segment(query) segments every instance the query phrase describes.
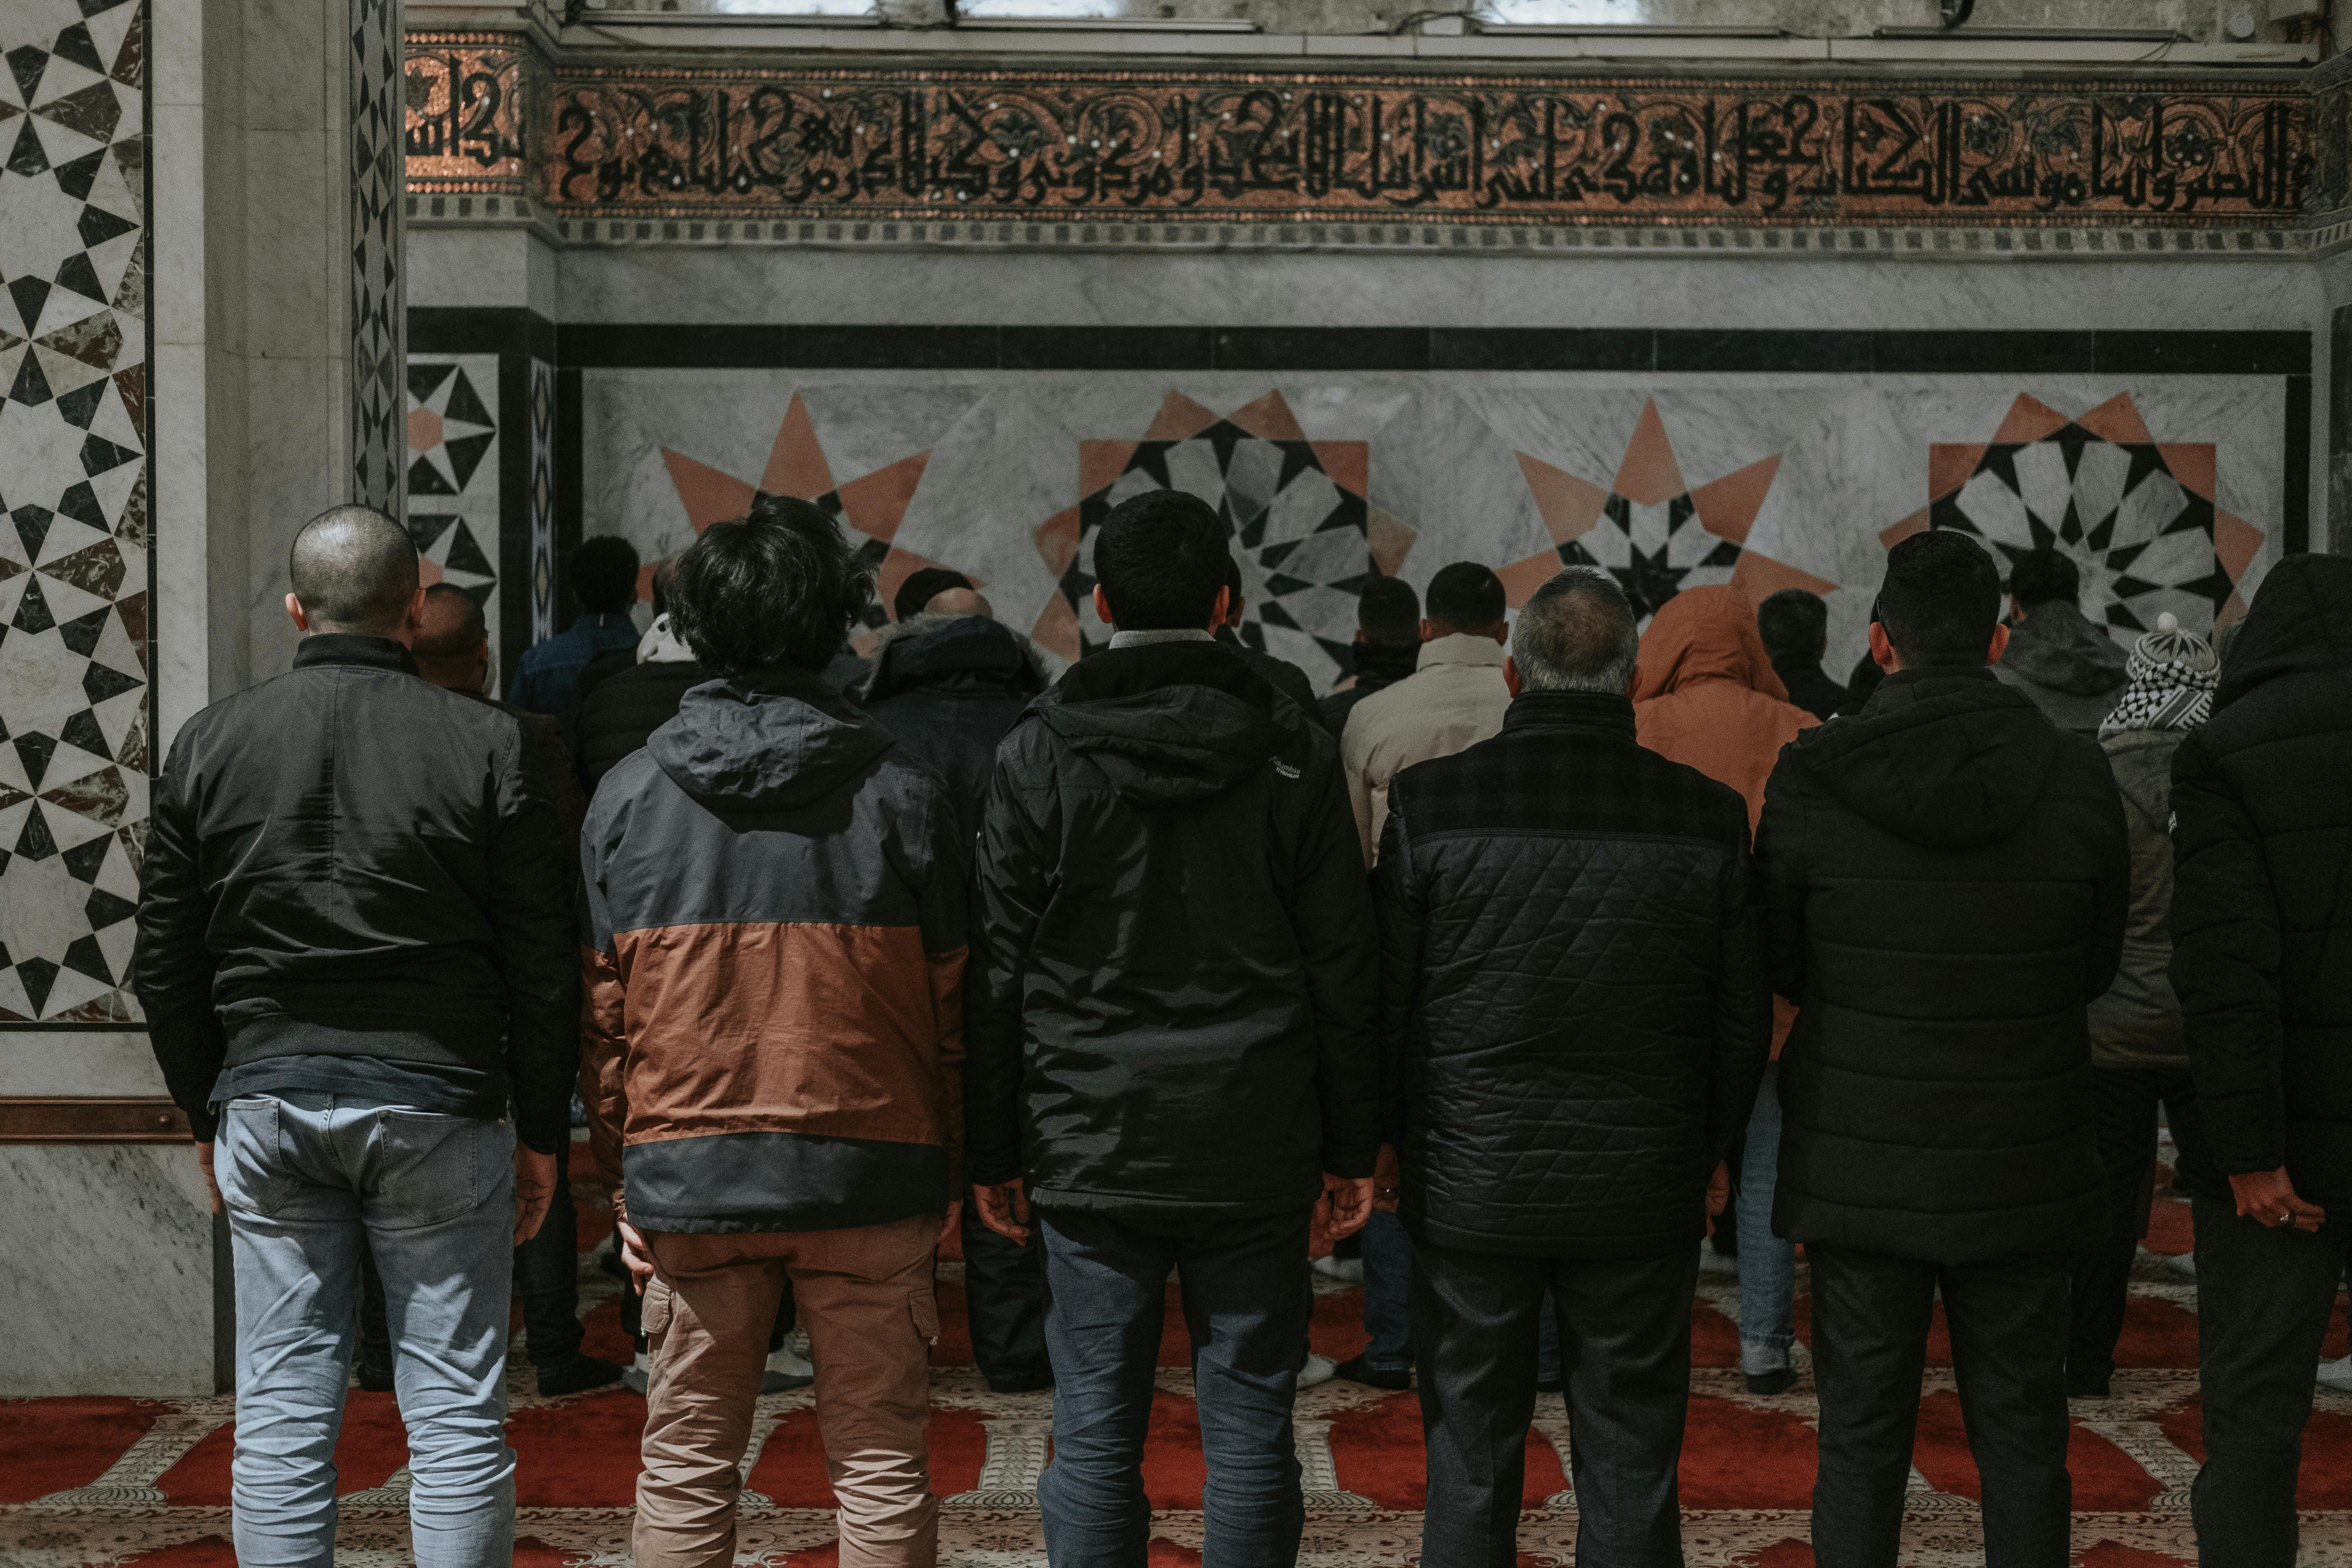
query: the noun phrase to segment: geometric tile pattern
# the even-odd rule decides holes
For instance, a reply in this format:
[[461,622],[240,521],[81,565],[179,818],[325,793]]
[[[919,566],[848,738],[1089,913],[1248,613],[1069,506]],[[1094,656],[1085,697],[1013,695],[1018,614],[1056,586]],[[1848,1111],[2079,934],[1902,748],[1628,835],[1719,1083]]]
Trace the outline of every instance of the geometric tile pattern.
[[403,35],[399,0],[350,0],[351,232],[352,364],[352,451],[353,500],[401,516],[400,490],[406,466],[402,427],[401,371],[404,336],[404,279],[401,272],[400,238],[404,184]]
[[1415,542],[1413,531],[1366,500],[1369,445],[1361,441],[1309,441],[1280,392],[1272,392],[1226,416],[1171,392],[1141,440],[1085,440],[1080,442],[1080,502],[1038,529],[1036,542],[1061,590],[1049,601],[1034,634],[1042,645],[1072,658],[1108,645],[1113,633],[1093,608],[1093,547],[1100,523],[1114,507],[1140,494],[1170,489],[1191,493],[1215,508],[1243,568],[1244,619],[1236,633],[1245,644],[1297,663],[1321,690],[1351,671],[1359,595],[1371,576],[1394,574]]
[[[899,584],[913,572],[939,564],[892,543],[929,459],[929,449],[896,461],[858,479],[836,485],[803,397],[794,392],[756,486],[665,447],[660,454],[692,530],[698,534],[713,522],[741,520],[760,494],[808,500],[835,519],[863,566],[877,578],[877,596],[848,639],[861,657],[873,646],[877,630],[891,619],[888,605]],[[649,600],[652,562],[641,567],[640,597]]]
[[1604,488],[1521,452],[1514,453],[1554,547],[1501,569],[1509,603],[1516,607],[1564,566],[1600,568],[1622,586],[1643,626],[1681,589],[1709,585],[1738,585],[1752,603],[1789,586],[1825,595],[1837,586],[1748,549],[1746,542],[1781,460],[1777,453],[1702,486],[1688,486],[1654,400],[1645,402],[1613,480]]
[[0,12],[0,1024],[132,1022],[137,1007],[125,985],[152,767],[146,327],[144,31],[136,0],[6,0]]
[[2167,611],[2191,626],[2227,621],[2244,612],[2236,586],[2263,541],[2260,529],[2215,507],[2215,445],[2155,441],[2129,395],[2120,395],[2075,418],[2020,395],[1990,443],[1931,445],[1929,526],[1975,533],[1998,552],[2005,566],[2033,549],[2051,548],[2074,559],[2081,574],[2084,613],[2120,632],[2144,633]]
[[530,642],[534,645],[554,634],[553,593],[554,521],[553,491],[553,455],[554,371],[550,362],[534,358],[530,361],[530,462],[529,500]]
[[499,647],[500,616],[498,593],[501,493],[497,425],[499,354],[488,353],[458,356],[413,356],[406,362],[407,527],[420,552],[426,583],[446,581],[464,589],[483,609],[491,647]]

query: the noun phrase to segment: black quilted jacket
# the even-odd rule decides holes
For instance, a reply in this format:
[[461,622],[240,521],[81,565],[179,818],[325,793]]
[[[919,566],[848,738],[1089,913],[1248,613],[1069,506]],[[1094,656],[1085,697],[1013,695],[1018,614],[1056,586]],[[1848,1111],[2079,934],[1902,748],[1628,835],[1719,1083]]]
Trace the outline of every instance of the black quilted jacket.
[[2102,1210],[2102,1173],[2095,1135],[2086,1003],[2107,990],[2117,971],[2131,884],[2122,803],[2106,759],[2094,741],[2055,729],[2027,694],[1999,683],[1986,668],[1941,668],[1890,674],[1858,714],[1810,731],[1785,748],[1769,783],[1757,847],[1767,963],[1778,990],[1800,1005],[1777,1086],[1785,1117],[1773,1222],[1779,1235],[1944,1263],[2072,1249],[2092,1241]]
[[2184,1149],[2184,1173],[2219,1192],[2221,1176],[2286,1167],[2300,1194],[2337,1215],[2352,1206],[2352,561],[2294,555],[2270,572],[2224,672],[2212,721],[2185,739],[2173,757],[2175,883],[2171,978],[2181,1002],[2205,1141],[2210,1150]]
[[1460,1249],[1572,1257],[1654,1256],[1703,1235],[1705,1183],[1740,1138],[1768,1058],[1771,1019],[1748,903],[1748,813],[1738,793],[1637,744],[1632,704],[1620,696],[1546,691],[1516,698],[1498,737],[1402,771],[1392,783],[1375,889],[1382,938],[1381,1010],[1385,1134],[1400,1149],[1405,1178],[1400,1216],[1417,1237]]

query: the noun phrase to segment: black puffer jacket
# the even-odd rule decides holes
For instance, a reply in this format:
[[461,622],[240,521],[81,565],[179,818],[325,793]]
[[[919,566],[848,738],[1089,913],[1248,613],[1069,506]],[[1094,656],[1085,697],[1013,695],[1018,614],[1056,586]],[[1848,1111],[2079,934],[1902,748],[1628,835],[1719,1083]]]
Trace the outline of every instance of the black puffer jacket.
[[1324,725],[1335,737],[1343,734],[1348,715],[1361,700],[1416,673],[1419,650],[1418,643],[1400,646],[1366,641],[1355,644],[1351,651],[1355,668],[1353,681],[1347,689],[1330,693],[1319,700],[1318,709]]
[[2299,1194],[2336,1214],[2352,1209],[2352,561],[2308,554],[2286,558],[2270,571],[2224,669],[2212,721],[2184,739],[2173,760],[2175,879],[2171,979],[2181,1001],[2204,1133],[2205,1152],[2183,1151],[2188,1173],[2219,1186],[2218,1177],[2286,1167]]
[[1370,1039],[1377,950],[1367,885],[1332,738],[1229,650],[1202,641],[1116,649],[1086,658],[1031,706],[1002,746],[981,829],[971,972],[966,994],[968,1173],[982,1185],[1024,1175],[1038,1203],[1114,1213],[1275,1213],[1307,1207],[1320,1190],[1319,1173],[1370,1175],[1377,1151],[1378,1062]]
[[1888,676],[1859,714],[1808,732],[1785,749],[1769,783],[1758,845],[1767,962],[1775,987],[1801,1007],[1780,1066],[1784,1126],[1773,1226],[1780,1236],[1946,1263],[2076,1248],[2094,1237],[2102,1212],[2085,1005],[2108,988],[2117,970],[2129,892],[2129,855],[2121,803],[2105,758],[2094,742],[2055,730],[2030,699],[1979,668],[1929,668]]
[[651,733],[677,714],[686,691],[712,679],[698,661],[648,660],[614,671],[585,689],[573,737],[582,783],[591,795],[612,767],[645,746]]
[[946,779],[969,831],[976,831],[982,801],[993,773],[997,747],[1029,701],[1047,685],[1043,669],[1025,639],[985,616],[917,616],[894,624],[875,652],[871,672],[860,700],[869,715],[889,731],[903,750]]
[[1400,1215],[1414,1235],[1444,1247],[1550,1256],[1630,1257],[1685,1247],[1705,1233],[1705,1184],[1743,1130],[1769,1057],[1771,1020],[1749,906],[1747,805],[1736,792],[1637,744],[1632,704],[1620,696],[1545,691],[1515,699],[1499,734],[1456,754],[1403,769],[1391,783],[1376,886],[1382,946],[1379,1031],[1384,1064],[1384,1134],[1400,1148],[1405,1180]]

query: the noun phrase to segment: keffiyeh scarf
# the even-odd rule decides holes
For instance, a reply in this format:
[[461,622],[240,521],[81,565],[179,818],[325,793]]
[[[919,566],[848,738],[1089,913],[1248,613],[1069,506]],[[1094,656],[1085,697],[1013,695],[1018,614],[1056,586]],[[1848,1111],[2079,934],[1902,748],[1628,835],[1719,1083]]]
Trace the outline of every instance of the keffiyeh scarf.
[[2180,628],[2175,616],[2168,613],[2160,616],[2158,631],[2140,637],[2127,659],[2126,688],[2116,706],[2100,726],[2101,738],[2129,731],[2195,729],[2210,716],[2218,679],[2218,660],[2210,642]]

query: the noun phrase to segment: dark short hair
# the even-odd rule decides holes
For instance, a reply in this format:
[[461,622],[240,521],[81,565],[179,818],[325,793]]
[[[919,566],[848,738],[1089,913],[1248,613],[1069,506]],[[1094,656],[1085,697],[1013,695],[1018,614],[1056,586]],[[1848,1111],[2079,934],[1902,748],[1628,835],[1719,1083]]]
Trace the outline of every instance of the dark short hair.
[[1765,597],[1758,609],[1759,631],[1769,657],[1776,662],[1818,659],[1824,648],[1828,620],[1828,607],[1820,596],[1803,588],[1788,588]]
[[1506,617],[1507,597],[1503,584],[1492,570],[1476,563],[1460,562],[1444,566],[1433,577],[1425,596],[1427,617],[1458,628],[1486,627]]
[[417,548],[405,529],[385,512],[366,505],[346,504],[328,509],[309,521],[296,536],[289,552],[289,569],[291,589],[313,625],[372,631],[396,631],[403,611],[416,593],[420,580]]
[[[426,629],[412,643],[412,655],[421,662],[472,655],[487,638],[487,622],[482,605],[471,592],[445,581],[426,588]],[[436,626],[435,622],[446,619],[447,624]]]
[[678,560],[669,592],[673,626],[705,668],[723,678],[786,665],[821,671],[840,650],[846,628],[873,602],[874,585],[831,517],[805,500],[761,495],[743,521],[712,523]]
[[1562,569],[1536,590],[1522,608],[1512,636],[1511,655],[1525,689],[1623,693],[1632,678],[1639,658],[1640,639],[1634,609],[1622,587],[1608,574],[1584,566]]
[[1358,625],[1369,642],[1410,645],[1418,641],[1421,609],[1419,598],[1411,584],[1397,577],[1373,576],[1360,594]]
[[904,620],[921,613],[930,599],[940,594],[955,588],[971,589],[975,585],[962,574],[941,567],[925,567],[909,574],[893,595],[891,607],[894,619]]
[[2043,546],[2015,558],[2011,569],[2008,590],[2021,608],[2029,610],[2040,605],[2053,602],[2077,604],[2080,595],[2080,572],[2073,558]]
[[572,588],[583,611],[593,614],[625,614],[636,599],[640,560],[635,547],[627,541],[614,535],[596,535],[583,541],[573,551],[571,561]]
[[1219,594],[1235,567],[1228,546],[1226,526],[1209,504],[1188,492],[1153,489],[1115,506],[1096,531],[1094,573],[1118,627],[1125,630],[1206,629]]
[[1982,665],[2001,611],[2000,576],[1990,554],[1967,532],[1937,528],[1905,538],[1888,552],[1886,571],[1873,614],[1906,666]]

